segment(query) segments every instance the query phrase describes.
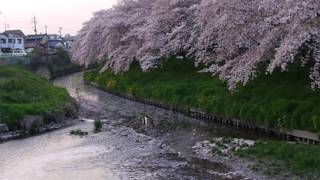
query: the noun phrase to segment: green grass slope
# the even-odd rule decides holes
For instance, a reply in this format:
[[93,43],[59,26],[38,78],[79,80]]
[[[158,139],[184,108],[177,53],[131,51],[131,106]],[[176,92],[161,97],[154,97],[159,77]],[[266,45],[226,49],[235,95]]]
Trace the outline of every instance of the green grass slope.
[[281,129],[298,129],[316,132],[320,132],[320,108],[317,107],[320,103],[320,95],[319,91],[313,91],[310,87],[310,82],[308,76],[308,68],[304,69],[293,65],[289,68],[289,72],[276,72],[271,75],[266,75],[262,73],[254,80],[244,87],[238,87],[235,92],[231,94],[227,89],[226,84],[218,79],[207,74],[196,73],[199,69],[194,69],[192,61],[188,60],[179,60],[171,58],[164,64],[162,68],[156,69],[146,73],[142,72],[138,65],[134,64],[129,71],[121,75],[115,75],[109,71],[99,74],[98,70],[87,72],[84,74],[86,80],[98,83],[100,86],[117,92],[130,94],[138,97],[150,99],[165,103],[182,107],[189,107],[197,108],[210,113],[214,113],[224,117],[233,118],[237,118],[241,120],[254,123],[272,128]]
[[19,121],[26,115],[41,115],[45,114],[49,112],[55,112],[61,110],[65,107],[66,103],[70,102],[72,99],[68,94],[66,90],[58,87],[53,86],[52,84],[43,78],[38,76],[27,70],[22,67],[14,66],[0,66],[0,121],[7,124],[11,127],[19,126]]
[[262,142],[257,142],[257,144],[251,147],[243,149],[236,153],[238,156],[256,160],[258,162],[256,166],[257,169],[265,169],[265,167],[268,167],[267,172],[272,175],[277,175],[284,172],[288,171],[298,175],[302,176],[306,179],[318,179],[320,176],[320,146],[313,145],[297,144],[284,142],[274,141],[260,141]]

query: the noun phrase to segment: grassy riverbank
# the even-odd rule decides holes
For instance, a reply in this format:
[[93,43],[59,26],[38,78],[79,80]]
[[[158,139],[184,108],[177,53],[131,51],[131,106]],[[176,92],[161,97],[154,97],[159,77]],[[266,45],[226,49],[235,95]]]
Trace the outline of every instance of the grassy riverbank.
[[211,77],[210,75],[197,73],[197,69],[194,69],[191,61],[183,60],[170,59],[163,67],[147,73],[142,72],[138,65],[134,64],[129,71],[122,75],[116,75],[109,71],[99,74],[98,70],[87,72],[84,74],[86,80],[95,82],[104,88],[114,91],[133,95],[138,97],[150,99],[165,103],[182,107],[194,107],[210,113],[214,113],[224,117],[235,118],[265,126],[278,129],[295,129],[306,130],[314,132],[320,132],[320,110],[317,105],[320,104],[320,92],[311,90],[308,75],[308,68],[304,69],[294,66],[290,67],[289,72],[276,72],[269,76],[262,73],[254,80],[244,87],[239,87],[233,95],[228,91],[226,85],[216,77]]
[[[269,174],[273,175],[277,175],[284,172],[290,172],[302,176],[306,179],[316,179],[320,177],[320,146],[299,144],[283,142],[271,141],[262,141],[257,143],[253,146],[241,151],[237,152],[237,155],[257,161],[256,169],[265,169]],[[267,169],[264,167],[268,167]]]
[[[172,59],[169,62],[165,63],[163,67],[146,73],[142,72],[138,65],[134,64],[129,71],[121,75],[116,75],[109,71],[99,74],[99,69],[94,71],[86,72],[84,75],[85,80],[94,82],[106,89],[125,94],[130,94],[137,97],[144,98],[182,107],[192,107],[200,109],[207,112],[230,118],[237,118],[241,120],[278,129],[282,128],[287,130],[294,129],[306,130],[318,133],[320,132],[320,110],[317,105],[320,104],[320,95],[319,91],[313,91],[310,87],[307,68],[304,69],[293,65],[289,67],[289,72],[277,72],[268,76],[261,72],[257,78],[244,87],[238,87],[236,91],[232,94],[227,89],[226,84],[218,79],[207,74],[201,74],[197,73],[198,69],[194,69],[191,61],[184,61]],[[291,144],[284,142],[267,141],[258,143],[249,149],[238,152],[240,156],[259,160],[256,168],[264,168],[266,164],[269,168],[265,169],[271,174],[276,175],[283,172],[290,172],[300,176],[306,174],[311,178],[320,176],[319,168],[320,154],[320,150],[319,146],[296,144]]]
[[19,126],[19,121],[26,115],[43,115],[50,112],[57,112],[62,111],[67,106],[65,105],[73,100],[68,94],[68,92],[64,89],[54,86],[49,82],[43,78],[29,71],[22,67],[14,66],[0,66],[0,115],[1,121],[7,124],[11,127]]

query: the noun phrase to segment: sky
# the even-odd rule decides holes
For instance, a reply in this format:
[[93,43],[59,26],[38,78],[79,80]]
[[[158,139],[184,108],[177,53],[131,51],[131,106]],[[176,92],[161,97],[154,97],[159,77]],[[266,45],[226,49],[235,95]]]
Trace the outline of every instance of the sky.
[[83,23],[87,21],[92,17],[94,12],[104,9],[111,8],[115,3],[116,5],[117,0],[0,0],[0,32],[3,32],[5,28],[5,24],[9,24],[9,29],[20,29],[26,34],[34,34],[32,22],[32,18],[36,17],[38,24],[38,33],[42,32],[43,34],[45,31],[45,27],[47,24],[48,33],[53,34],[57,34],[59,31],[59,27],[62,27],[62,34],[68,34],[75,35],[81,28]]

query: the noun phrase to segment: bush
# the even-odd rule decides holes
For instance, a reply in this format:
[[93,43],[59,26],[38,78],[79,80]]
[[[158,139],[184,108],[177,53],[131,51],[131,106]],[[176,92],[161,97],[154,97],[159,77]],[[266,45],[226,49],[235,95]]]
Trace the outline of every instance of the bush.
[[36,70],[45,64],[45,50],[44,48],[39,46],[39,47],[34,48],[34,50],[30,53],[29,57],[30,59],[30,63],[31,69]]
[[102,127],[102,123],[101,120],[96,119],[94,122],[94,126],[95,130],[94,129],[95,133],[101,132]]

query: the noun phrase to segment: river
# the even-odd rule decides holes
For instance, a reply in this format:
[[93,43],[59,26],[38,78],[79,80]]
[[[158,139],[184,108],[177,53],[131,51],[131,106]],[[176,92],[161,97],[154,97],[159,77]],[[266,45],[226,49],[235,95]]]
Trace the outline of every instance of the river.
[[[252,135],[225,127],[211,124],[187,117],[181,114],[131,101],[109,94],[83,83],[81,73],[77,73],[53,81],[58,86],[65,87],[73,97],[77,99],[80,105],[80,114],[84,121],[70,127],[28,138],[11,141],[0,144],[0,180],[106,180],[129,179],[159,179],[172,180],[181,179],[270,179],[261,173],[249,169],[250,162],[244,162],[237,159],[216,161],[207,157],[198,156],[192,151],[192,147],[198,142],[209,140],[214,137],[228,136],[252,139]],[[103,131],[97,134],[93,133],[93,120],[97,117],[103,121]],[[68,133],[75,128],[90,132],[88,136],[81,137],[77,136],[72,136]],[[161,122],[170,122],[170,126],[163,128],[154,128],[156,123],[161,126]],[[149,118],[149,125],[142,122],[145,116]]]

